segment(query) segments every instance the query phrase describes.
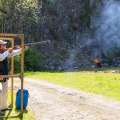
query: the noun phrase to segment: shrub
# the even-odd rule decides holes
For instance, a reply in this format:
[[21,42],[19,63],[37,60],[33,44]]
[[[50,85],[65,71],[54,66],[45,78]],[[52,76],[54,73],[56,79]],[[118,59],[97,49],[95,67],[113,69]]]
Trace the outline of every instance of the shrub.
[[[38,71],[43,69],[44,68],[43,61],[43,55],[37,51],[33,49],[29,49],[25,51],[25,64],[24,68],[25,66],[25,71]],[[15,59],[15,70],[16,72],[20,72],[20,56],[17,56]]]

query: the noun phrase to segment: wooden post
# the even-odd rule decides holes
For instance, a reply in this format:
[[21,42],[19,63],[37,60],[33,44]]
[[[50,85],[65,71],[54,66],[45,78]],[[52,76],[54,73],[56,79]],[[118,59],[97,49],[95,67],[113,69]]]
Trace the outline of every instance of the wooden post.
[[[13,89],[14,85],[13,87],[14,81],[14,77],[12,75],[11,80],[11,107],[13,108],[14,99],[13,94]],[[14,57],[12,57],[11,60],[11,73],[9,74],[14,75]],[[10,42],[13,44],[11,45],[13,49],[14,47],[14,39]]]
[[22,52],[21,55],[21,114],[23,115],[24,110],[23,107],[23,98],[24,100],[23,96],[23,92],[24,80],[24,35],[20,35],[21,43]]

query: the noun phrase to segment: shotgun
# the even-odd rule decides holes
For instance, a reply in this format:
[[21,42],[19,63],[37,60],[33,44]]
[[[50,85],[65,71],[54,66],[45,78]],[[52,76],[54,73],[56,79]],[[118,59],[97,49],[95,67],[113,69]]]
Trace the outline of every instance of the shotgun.
[[[25,43],[24,46],[26,49],[30,47],[31,46],[40,45],[47,44],[48,42],[48,45],[51,41],[50,40],[46,40],[46,41],[35,42]],[[19,49],[20,47],[20,45],[15,45],[13,49]]]
[[34,42],[23,44],[26,46],[30,46],[34,45],[45,44],[50,43],[50,40],[46,40],[46,41]]

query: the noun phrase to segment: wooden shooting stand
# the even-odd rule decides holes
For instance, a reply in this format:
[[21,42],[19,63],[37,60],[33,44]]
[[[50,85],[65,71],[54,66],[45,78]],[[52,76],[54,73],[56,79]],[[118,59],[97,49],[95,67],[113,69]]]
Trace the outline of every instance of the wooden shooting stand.
[[[21,82],[21,110],[19,114],[18,115],[10,116],[10,118],[19,117],[17,116],[22,117],[23,117],[23,111],[24,113],[23,104],[23,94],[24,78],[24,34],[12,34],[0,33],[0,40],[9,40],[11,43],[11,47],[14,48],[14,44],[16,39],[19,39],[20,40],[20,44],[22,45],[20,45],[22,49],[22,51],[20,55],[20,67],[21,65],[20,69],[20,73],[18,74],[14,74],[14,57],[11,58],[11,70],[9,75],[0,75],[1,77],[6,78],[11,78],[11,102],[10,106],[12,110],[13,108],[14,101],[13,92],[14,82],[14,78],[20,78]],[[6,118],[6,116],[0,116],[0,118]],[[7,117],[8,119],[8,116]]]

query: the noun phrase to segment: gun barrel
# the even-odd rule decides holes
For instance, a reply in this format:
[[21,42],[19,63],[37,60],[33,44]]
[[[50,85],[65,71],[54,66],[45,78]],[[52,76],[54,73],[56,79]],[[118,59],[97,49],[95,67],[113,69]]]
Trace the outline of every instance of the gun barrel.
[[24,44],[25,46],[34,45],[43,44],[50,43],[50,40],[45,40],[47,41],[42,41],[38,42],[28,43]]

